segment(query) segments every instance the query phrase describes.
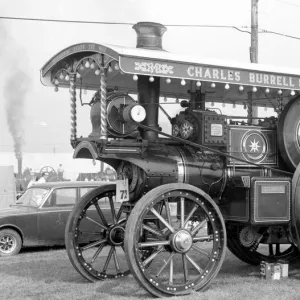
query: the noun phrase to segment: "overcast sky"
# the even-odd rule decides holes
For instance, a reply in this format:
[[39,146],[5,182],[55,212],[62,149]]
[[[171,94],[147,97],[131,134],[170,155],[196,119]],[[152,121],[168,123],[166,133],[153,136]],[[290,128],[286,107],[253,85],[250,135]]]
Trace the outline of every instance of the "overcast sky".
[[[111,44],[136,47],[136,35],[131,26],[121,25],[99,25],[9,20],[0,20],[0,105],[0,151],[12,151],[13,141],[9,133],[6,117],[6,102],[8,97],[15,101],[20,109],[19,114],[24,132],[25,141],[24,152],[34,152],[55,151],[60,152],[73,151],[69,145],[70,119],[68,90],[61,90],[56,94],[52,88],[42,86],[40,82],[39,70],[57,52],[73,44],[84,42],[95,42],[101,44]],[[87,21],[128,22],[151,21],[166,24],[229,25],[248,28],[251,23],[251,0],[187,0],[183,1],[171,0],[87,0],[83,1],[73,0],[53,0],[49,1],[33,0],[0,0],[0,16]],[[250,35],[233,29],[223,28],[203,28],[169,27],[163,38],[163,46],[167,51],[244,62],[249,62]],[[300,3],[296,0],[259,0],[259,28],[294,36],[300,37]],[[273,34],[261,33],[259,37],[259,63],[300,68],[299,54],[300,50],[300,39],[293,39]],[[89,109],[78,107],[79,119],[79,135],[88,135],[90,131]],[[18,76],[18,70],[23,70],[23,76]]]

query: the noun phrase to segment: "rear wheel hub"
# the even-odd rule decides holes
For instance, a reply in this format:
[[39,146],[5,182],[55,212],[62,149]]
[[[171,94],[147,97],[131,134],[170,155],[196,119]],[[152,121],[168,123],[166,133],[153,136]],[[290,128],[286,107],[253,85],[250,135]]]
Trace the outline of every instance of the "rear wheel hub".
[[193,243],[193,240],[191,235],[188,231],[184,230],[178,230],[171,238],[171,243],[172,247],[176,252],[183,253],[188,252],[191,247]]
[[108,237],[107,235],[108,242],[110,245],[115,246],[119,246],[123,244],[124,242],[125,231],[124,227],[120,226],[121,225],[117,225],[110,228],[110,230],[108,232]]

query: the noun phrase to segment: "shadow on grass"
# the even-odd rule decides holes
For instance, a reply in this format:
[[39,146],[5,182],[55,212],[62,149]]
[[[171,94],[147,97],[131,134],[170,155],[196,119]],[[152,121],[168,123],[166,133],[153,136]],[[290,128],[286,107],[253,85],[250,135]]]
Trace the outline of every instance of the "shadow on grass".
[[22,248],[19,255],[27,253],[35,253],[48,251],[55,250],[65,250],[65,247],[63,246],[50,246],[52,247],[46,246],[42,246],[38,247],[32,247]]
[[111,297],[127,297],[134,298],[139,299],[137,298],[145,299],[150,298],[148,299],[153,299],[153,297],[139,285],[132,275],[130,275],[125,278],[121,279],[116,280],[118,281],[110,280],[101,282],[97,285],[96,292],[101,294],[101,299],[105,299],[107,297],[106,296],[111,299]]
[[[228,250],[227,249],[227,254],[219,274],[220,277],[231,277],[235,276],[244,277],[261,278],[260,275],[260,265],[250,265],[243,262],[237,258]],[[298,259],[293,261],[289,263],[289,278],[296,279],[300,279],[300,258]]]
[[[114,299],[126,297],[133,299],[152,299],[151,295],[146,292],[137,282],[132,275],[122,279],[102,281],[91,284],[78,273],[71,264],[64,247],[40,247],[38,248],[29,248],[24,250],[18,255],[11,257],[0,257],[0,263],[1,267],[0,274],[0,280],[10,276],[12,281],[15,277],[19,277],[25,280],[29,280],[35,283],[56,286],[58,282],[73,284],[80,286],[84,285],[88,289],[92,290],[103,299]],[[248,282],[247,277],[254,285],[260,277],[260,266],[254,266],[248,265],[238,259],[228,251],[226,257],[219,273],[212,283],[211,291],[220,289],[220,285],[221,287],[234,284],[238,285],[244,281]],[[293,279],[300,279],[300,261],[290,264],[289,277]]]

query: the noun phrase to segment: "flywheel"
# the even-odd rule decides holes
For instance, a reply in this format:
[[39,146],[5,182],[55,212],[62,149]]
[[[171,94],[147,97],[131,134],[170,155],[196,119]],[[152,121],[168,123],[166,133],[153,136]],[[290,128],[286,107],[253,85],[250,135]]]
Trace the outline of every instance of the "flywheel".
[[295,171],[296,167],[300,162],[300,96],[296,96],[296,97],[289,101],[285,107],[279,118],[277,135],[278,141],[278,147],[282,158],[284,162],[290,171]]

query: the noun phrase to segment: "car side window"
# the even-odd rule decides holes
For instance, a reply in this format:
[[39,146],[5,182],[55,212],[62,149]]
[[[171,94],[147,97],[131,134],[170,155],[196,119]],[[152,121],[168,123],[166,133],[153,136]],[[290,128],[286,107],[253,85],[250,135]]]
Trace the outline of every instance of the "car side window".
[[55,200],[56,196],[54,192],[52,192],[49,196],[45,203],[44,202],[43,207],[47,207],[54,206],[55,204]]
[[96,187],[84,187],[79,189],[80,191],[80,199],[82,197],[87,193],[94,189]]
[[67,206],[74,205],[76,202],[76,192],[77,192],[76,188],[63,188],[61,189],[57,189],[54,191],[53,192],[52,197],[55,198],[56,202],[54,205],[57,206]]

